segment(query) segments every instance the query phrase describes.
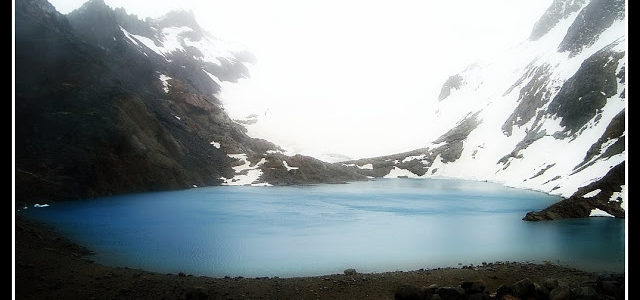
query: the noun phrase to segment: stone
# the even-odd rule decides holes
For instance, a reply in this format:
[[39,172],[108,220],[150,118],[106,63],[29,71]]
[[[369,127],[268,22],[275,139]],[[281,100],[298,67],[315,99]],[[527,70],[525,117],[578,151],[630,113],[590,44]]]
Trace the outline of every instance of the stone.
[[544,286],[537,283],[534,283],[534,295],[535,299],[541,300],[548,299],[549,295],[549,290]]
[[496,291],[496,299],[501,299],[503,295],[507,295],[512,293],[512,288],[509,286],[503,284],[501,285],[500,285]]
[[425,300],[427,295],[426,291],[416,286],[412,285],[405,284],[405,285],[400,286],[396,289],[394,298],[397,300]]
[[584,287],[578,287],[571,290],[572,295],[571,299],[582,300],[598,300],[599,298],[597,292],[592,287],[586,286],[582,286]]
[[523,299],[527,298],[529,296],[533,295],[535,288],[534,284],[533,283],[530,279],[526,278],[523,279],[515,283],[511,286],[512,290],[512,295]]
[[557,279],[547,279],[543,282],[543,286],[549,290],[550,291],[551,291],[559,286],[559,283]]
[[355,269],[351,268],[344,270],[344,274],[347,275],[356,275],[357,273],[357,271]]
[[471,300],[486,300],[491,299],[488,294],[484,293],[474,293],[476,294],[472,294],[466,299]]
[[205,300],[209,299],[209,295],[203,287],[195,287],[188,289],[184,297],[188,300]]
[[564,286],[558,286],[550,292],[549,297],[550,300],[566,300],[570,298],[571,296],[571,291],[568,287]]
[[461,283],[461,287],[465,290],[465,292],[469,294],[480,293],[484,292],[486,285],[483,281],[479,280],[475,281],[466,281]]
[[598,286],[602,291],[605,294],[617,297],[624,294],[624,290],[619,282],[614,280],[604,280],[606,281],[602,281],[598,282]]
[[442,287],[438,289],[437,288],[436,293],[444,300],[463,300],[466,298],[466,294],[464,289],[460,287]]

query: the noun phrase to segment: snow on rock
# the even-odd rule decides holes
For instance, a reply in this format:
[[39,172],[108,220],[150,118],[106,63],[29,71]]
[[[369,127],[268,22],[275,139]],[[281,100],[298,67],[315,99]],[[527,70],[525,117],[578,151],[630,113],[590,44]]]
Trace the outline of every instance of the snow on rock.
[[287,170],[288,171],[299,169],[298,167],[290,167],[284,159],[282,162],[284,166]]
[[367,164],[360,166],[356,166],[360,169],[366,169],[371,170],[373,169],[373,165],[370,163],[368,164]]
[[177,120],[181,120],[181,118],[179,116],[175,115],[174,116]]
[[614,217],[614,216],[604,211],[597,208],[593,209],[592,209],[589,216],[592,217]]
[[392,170],[386,175],[382,178],[395,178],[402,177],[415,178],[419,178],[421,177],[405,169],[401,169],[395,166],[394,166]]
[[626,210],[626,185],[622,185],[621,188],[622,190],[619,192],[614,192],[610,198],[609,201],[612,202],[620,202],[621,209],[622,208]]
[[[51,205],[47,204],[34,204],[33,207],[36,208],[47,207]],[[26,206],[25,209],[27,208]]]
[[161,80],[163,87],[163,89],[165,93],[169,93],[169,89],[170,83],[169,85],[168,80],[172,79],[172,77],[170,77],[164,74],[160,74],[159,79]]
[[259,167],[267,161],[264,157],[256,164],[252,167],[250,162],[247,158],[247,154],[227,154],[229,157],[243,161],[243,165],[232,167],[237,175],[231,178],[220,177],[224,181],[221,185],[246,185],[259,184],[256,182],[262,174],[262,171]]
[[426,155],[424,154],[416,156],[408,156],[402,160],[402,163],[405,163],[414,160],[419,160],[424,159]]
[[210,144],[219,149],[220,149],[221,145],[219,142],[211,141]]
[[600,193],[601,190],[599,189],[595,189],[597,190],[594,190],[588,193],[583,196],[585,198],[590,198],[595,196],[599,193]]
[[218,86],[222,86],[222,81],[217,77],[204,69],[202,69],[203,72],[209,76],[211,80],[215,82]]
[[197,188],[198,186],[194,184],[192,186],[193,188]]

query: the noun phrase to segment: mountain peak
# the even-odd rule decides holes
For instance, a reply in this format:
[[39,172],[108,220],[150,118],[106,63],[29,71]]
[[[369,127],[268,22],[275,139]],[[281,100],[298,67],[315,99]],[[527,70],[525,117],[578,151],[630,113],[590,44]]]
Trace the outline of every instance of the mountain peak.
[[171,11],[159,18],[154,20],[154,21],[158,26],[163,28],[170,27],[180,27],[185,26],[190,28],[194,30],[200,30],[200,27],[195,18],[195,16],[192,10],[185,10],[182,9],[178,10]]
[[533,41],[537,40],[543,36],[553,28],[559,21],[569,17],[573,13],[581,9],[585,4],[586,0],[554,0],[552,4],[547,9],[545,12],[535,24],[529,39]]

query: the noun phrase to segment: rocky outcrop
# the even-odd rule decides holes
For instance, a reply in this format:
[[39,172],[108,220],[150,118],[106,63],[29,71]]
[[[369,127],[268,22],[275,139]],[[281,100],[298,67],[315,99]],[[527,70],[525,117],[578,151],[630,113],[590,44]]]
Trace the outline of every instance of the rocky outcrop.
[[561,20],[565,19],[573,13],[578,11],[586,2],[586,0],[555,0],[535,24],[529,39],[533,41],[537,40],[547,33]]
[[538,110],[546,104],[550,99],[552,91],[548,89],[551,74],[550,71],[551,67],[547,63],[540,66],[529,66],[529,70],[505,93],[510,93],[511,90],[528,79],[528,83],[520,89],[518,101],[518,106],[508,118],[502,127],[503,132],[509,137],[512,133],[513,127],[525,125],[533,118],[537,116]]
[[564,38],[557,49],[560,52],[568,51],[572,57],[579,53],[585,48],[591,46],[598,39],[599,35],[612,25],[615,20],[622,20],[625,16],[625,0],[592,0],[578,15],[568,30]]
[[[612,215],[618,218],[625,218],[625,212],[617,199],[610,199],[615,192],[621,192],[621,186],[625,184],[625,164],[623,163],[613,168],[601,179],[581,188],[573,195],[567,199],[561,201],[543,210],[528,212],[522,220],[532,221],[554,220],[568,218],[578,218],[589,217],[592,209],[599,209]],[[598,193],[590,197],[586,197],[587,193],[598,191]]]
[[606,159],[618,154],[622,154],[626,148],[624,136],[626,130],[625,121],[625,111],[623,110],[614,117],[598,141],[591,146],[587,152],[584,159],[581,163],[574,167],[574,174],[594,164],[599,159]]
[[560,125],[564,126],[564,130],[566,134],[574,134],[598,114],[607,102],[608,98],[617,94],[618,79],[616,73],[620,59],[624,58],[624,53],[610,50],[611,46],[597,52],[583,62],[577,72],[570,78],[565,83],[549,105],[548,113],[562,118]]
[[461,75],[457,74],[456,75],[450,76],[445,83],[444,82],[442,89],[441,87],[441,92],[438,98],[441,101],[447,98],[451,93],[452,89],[460,89],[460,88],[463,84],[463,78]]

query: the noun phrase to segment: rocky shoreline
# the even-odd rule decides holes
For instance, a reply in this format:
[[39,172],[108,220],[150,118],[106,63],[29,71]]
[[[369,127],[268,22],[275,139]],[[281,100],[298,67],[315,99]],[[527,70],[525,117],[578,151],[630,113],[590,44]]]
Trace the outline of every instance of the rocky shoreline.
[[15,294],[17,299],[254,299],[584,299],[625,299],[625,274],[597,274],[549,263],[505,262],[484,263],[476,266],[470,265],[457,268],[443,268],[377,273],[360,273],[355,270],[347,270],[343,273],[322,276],[289,278],[267,277],[252,278],[234,277],[215,278],[185,274],[162,274],[124,267],[110,267],[93,262],[90,257],[91,251],[70,241],[56,233],[54,229],[16,215],[15,230]]

